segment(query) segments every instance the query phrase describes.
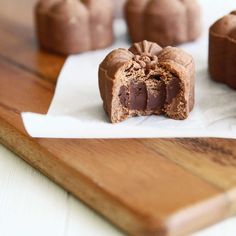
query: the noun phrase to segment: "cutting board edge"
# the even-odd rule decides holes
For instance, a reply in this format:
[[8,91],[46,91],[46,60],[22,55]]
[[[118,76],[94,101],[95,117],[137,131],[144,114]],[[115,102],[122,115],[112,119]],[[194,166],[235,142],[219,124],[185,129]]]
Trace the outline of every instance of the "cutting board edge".
[[[59,176],[60,174],[55,175],[47,169],[47,165],[39,166],[40,162],[38,161],[32,161],[29,157],[25,152],[26,148],[21,148],[22,145],[19,145],[18,140],[20,140],[24,143],[23,147],[32,147],[28,149],[34,148],[34,153],[35,157],[42,158],[48,150],[45,150],[43,154],[43,148],[40,144],[36,142],[26,134],[18,131],[12,126],[7,122],[0,117],[0,142],[6,147],[23,159],[23,160],[34,168],[38,170],[46,176],[51,180],[81,200],[87,205],[93,209],[98,213],[107,219],[112,223],[116,225],[121,229],[133,235],[153,235],[153,225],[150,226],[150,220],[145,220],[145,216],[140,216],[139,212],[134,212],[126,206],[120,203],[114,199],[106,193],[100,190],[96,191],[97,186],[91,184],[91,181],[78,173],[76,175],[76,181],[80,182],[80,185],[84,180],[85,185],[89,185],[91,189],[88,192],[92,193],[92,196],[88,197],[84,192],[80,192],[79,190],[75,190],[73,186],[68,186],[69,181],[65,178]],[[155,231],[157,230],[163,232],[163,225],[158,221],[155,225]],[[73,170],[69,167],[67,170],[67,176],[71,176]],[[52,161],[54,155],[48,152],[47,158]],[[95,196],[101,198],[100,200],[97,199],[95,200],[93,195],[95,192],[100,194]],[[108,205],[101,206],[101,202],[111,203]],[[125,217],[127,223],[124,224]],[[10,133],[14,133],[14,135],[9,135]],[[63,171],[67,168],[64,166]],[[85,187],[81,186],[80,188],[82,189]],[[120,211],[119,215],[116,211]],[[88,188],[87,186],[84,188]]]
[[[36,139],[32,139],[28,135],[17,130],[7,122],[0,118],[0,142],[19,156],[25,161],[62,187],[80,199],[90,207],[94,209],[100,214],[119,227],[132,235],[153,235],[154,233],[161,236],[166,235],[176,236],[188,233],[191,233],[218,222],[223,219],[228,217],[228,213],[223,213],[221,216],[214,218],[208,222],[204,222],[197,226],[192,226],[185,232],[184,228],[178,225],[173,228],[173,224],[169,222],[169,218],[163,220],[150,217],[140,214],[140,212],[135,212],[120,202],[113,198],[108,193],[104,192],[96,186],[88,179],[79,173],[75,173],[75,181],[81,185],[80,189],[88,189],[82,192],[78,189],[74,189],[72,182],[68,187],[69,180],[64,177],[60,176],[60,174],[55,174],[47,169],[48,167],[40,162],[40,160],[47,152],[47,159],[53,161],[54,155],[50,153],[39,144]],[[33,155],[38,156],[39,160],[34,161],[28,156],[32,156],[26,151],[26,145],[30,150],[34,149]],[[73,170],[69,166],[67,169],[64,167],[61,171],[68,171],[64,176],[71,174]],[[22,140],[24,145],[19,145],[18,140]],[[195,218],[200,220],[202,216],[201,214]],[[107,203],[101,207],[101,202],[105,202]],[[169,217],[175,219],[175,215]],[[224,196],[227,193],[221,192]],[[96,197],[93,196],[96,191]],[[179,232],[175,231],[180,228]],[[86,194],[90,193],[90,197]],[[219,208],[224,207],[224,204]],[[191,211],[191,207],[188,211]]]

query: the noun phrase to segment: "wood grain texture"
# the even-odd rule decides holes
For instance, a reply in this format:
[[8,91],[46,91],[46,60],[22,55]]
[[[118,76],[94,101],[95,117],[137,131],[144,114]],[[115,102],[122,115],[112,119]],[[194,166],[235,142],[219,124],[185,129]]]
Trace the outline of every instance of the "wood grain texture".
[[[158,144],[146,140],[144,144],[147,147],[151,148],[158,149],[158,153],[162,154],[167,158],[177,163],[193,173],[200,176],[214,185],[219,187],[227,192],[227,196],[233,204],[231,206],[231,212],[233,216],[236,212],[236,174],[235,170],[236,166],[236,154],[235,141],[226,139],[187,139],[189,140],[181,139],[177,139],[173,140],[161,140]],[[174,149],[176,155],[171,155]]]
[[47,110],[54,92],[54,83],[65,58],[43,52],[38,49],[33,31],[32,19],[28,15],[29,9],[32,9],[33,2],[28,0],[22,0],[23,7],[13,16],[10,11],[14,1],[2,1],[8,11],[1,15],[0,20],[0,115],[0,138],[2,143],[18,154],[26,161],[92,207],[124,230],[134,235],[181,235],[189,233],[219,221],[231,215],[236,213],[236,185],[235,181],[236,165],[236,142],[232,140],[208,139],[175,139],[171,140],[155,139],[117,140],[79,140],[45,139],[31,139],[24,130],[20,116],[21,111],[45,113]]

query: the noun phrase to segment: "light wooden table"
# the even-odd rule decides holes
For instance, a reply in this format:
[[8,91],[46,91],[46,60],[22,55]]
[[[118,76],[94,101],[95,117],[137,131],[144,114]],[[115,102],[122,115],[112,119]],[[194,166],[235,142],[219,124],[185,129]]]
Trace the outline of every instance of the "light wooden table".
[[[14,236],[18,235],[31,236],[53,235],[58,236],[118,236],[125,235],[78,200],[27,164],[14,154],[0,144],[0,236]],[[236,218],[232,218],[201,232],[194,234],[196,236],[227,236],[236,235]]]
[[[18,236],[22,235],[27,236],[45,236],[49,235],[62,236],[120,236],[124,235],[113,226],[82,203],[71,195],[27,164],[22,160],[4,147],[0,145],[0,236]],[[232,218],[201,232],[194,234],[194,236],[232,236],[236,235],[236,218]]]

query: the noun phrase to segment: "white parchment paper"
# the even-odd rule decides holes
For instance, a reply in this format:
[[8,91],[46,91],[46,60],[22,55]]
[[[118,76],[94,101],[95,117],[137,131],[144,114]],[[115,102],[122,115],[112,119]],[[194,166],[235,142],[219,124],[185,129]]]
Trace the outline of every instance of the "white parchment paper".
[[195,42],[186,44],[180,47],[193,55],[196,65],[196,104],[194,109],[190,116],[187,120],[181,121],[172,120],[161,116],[137,117],[128,120],[118,124],[110,124],[103,109],[98,87],[98,78],[97,73],[99,64],[112,49],[119,47],[129,48],[125,25],[122,20],[116,20],[115,25],[116,41],[113,46],[107,49],[68,57],[58,79],[56,91],[47,115],[36,114],[30,113],[30,111],[22,113],[23,122],[28,133],[33,137],[58,138],[140,138],[163,137],[215,137],[236,138],[236,92],[224,85],[211,81],[208,74],[207,67],[208,37],[208,28],[215,20],[232,10],[236,8],[236,0],[200,0],[203,10],[203,20],[204,30],[201,38]]

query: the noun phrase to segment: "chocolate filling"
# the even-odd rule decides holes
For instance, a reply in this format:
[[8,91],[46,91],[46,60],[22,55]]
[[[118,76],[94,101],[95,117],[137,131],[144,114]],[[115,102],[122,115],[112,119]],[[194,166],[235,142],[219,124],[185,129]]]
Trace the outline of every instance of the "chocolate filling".
[[150,111],[154,110],[159,110],[163,108],[165,103],[166,97],[166,87],[164,82],[162,81],[157,82],[159,83],[155,83],[155,81],[151,82],[154,83],[155,87],[150,89],[148,92],[149,96],[148,97],[147,107],[146,109]]
[[134,110],[141,110],[141,111],[146,109],[147,105],[147,91],[146,84],[143,82],[135,82],[131,81],[129,89],[130,91],[130,104],[129,109]]
[[174,98],[176,98],[181,91],[181,87],[179,78],[178,78],[173,75],[167,77],[166,75],[153,75],[146,79],[141,78],[139,79],[132,79],[128,85],[124,87],[124,85],[120,87],[119,96],[120,102],[123,106],[129,110],[136,111],[146,111],[154,113],[162,113],[165,106],[171,104]]
[[120,102],[124,107],[128,108],[129,106],[129,91],[127,87],[126,86],[122,86],[121,85],[119,94]]

